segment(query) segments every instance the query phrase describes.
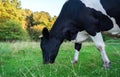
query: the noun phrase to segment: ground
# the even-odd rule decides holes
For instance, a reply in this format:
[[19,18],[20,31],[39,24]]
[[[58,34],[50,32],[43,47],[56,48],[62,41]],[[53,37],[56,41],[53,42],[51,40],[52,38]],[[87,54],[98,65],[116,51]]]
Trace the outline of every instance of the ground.
[[0,42],[0,77],[120,77],[120,41],[118,40],[108,40],[110,41],[106,41],[106,49],[108,56],[110,59],[112,64],[110,69],[104,69],[102,66],[103,63],[102,62],[100,54],[97,50],[92,42],[88,42],[84,43],[83,44],[79,57],[79,60],[77,64],[71,64],[71,60],[73,59],[74,53],[74,44],[70,42],[64,42],[61,46],[58,55],[54,64],[44,65],[42,63],[42,54],[41,50],[39,46],[39,42],[16,42],[12,43],[6,42]]

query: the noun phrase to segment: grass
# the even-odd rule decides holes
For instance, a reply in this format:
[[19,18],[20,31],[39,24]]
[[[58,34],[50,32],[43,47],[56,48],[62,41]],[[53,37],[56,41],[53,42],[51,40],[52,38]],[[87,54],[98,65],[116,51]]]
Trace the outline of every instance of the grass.
[[79,61],[78,63],[73,65],[70,63],[73,57],[74,53],[74,44],[70,43],[67,42],[62,44],[58,55],[54,64],[44,65],[42,63],[42,55],[41,50],[39,46],[39,42],[14,42],[16,43],[2,42],[0,44],[0,77],[120,77],[120,41],[107,41],[106,44],[106,50],[109,57],[112,63],[110,69],[104,69],[102,66],[102,62],[100,54],[95,47],[93,43],[84,43],[82,48],[80,52]]

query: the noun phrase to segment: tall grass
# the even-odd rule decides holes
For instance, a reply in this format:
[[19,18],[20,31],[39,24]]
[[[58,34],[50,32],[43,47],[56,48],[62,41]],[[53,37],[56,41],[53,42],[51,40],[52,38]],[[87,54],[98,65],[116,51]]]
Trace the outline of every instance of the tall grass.
[[0,77],[120,77],[120,41],[114,42],[116,41],[108,43],[107,41],[106,46],[106,50],[109,57],[112,63],[110,69],[104,69],[102,66],[103,63],[102,62],[100,54],[95,47],[93,43],[84,43],[80,52],[79,61],[77,64],[71,64],[71,60],[73,59],[74,51],[74,44],[66,42],[61,45],[58,55],[54,64],[43,65],[42,62],[42,54],[41,50],[39,46],[39,42],[14,42],[16,43],[2,42],[0,44]]

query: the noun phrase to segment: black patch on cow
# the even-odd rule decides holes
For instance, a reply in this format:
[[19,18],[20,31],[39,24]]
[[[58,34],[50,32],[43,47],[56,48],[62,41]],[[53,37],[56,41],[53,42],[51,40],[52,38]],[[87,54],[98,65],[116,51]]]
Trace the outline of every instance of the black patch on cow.
[[75,49],[79,51],[81,49],[82,45],[83,44],[75,43]]
[[70,41],[75,39],[79,30],[75,28],[70,29],[72,28],[67,28],[63,30],[64,38]]
[[113,24],[110,18],[107,16],[103,14],[99,11],[97,11],[91,8],[89,8],[89,9],[94,17],[94,18],[98,20],[98,23],[94,26],[96,26],[96,29],[99,33],[101,31],[105,31],[109,30],[113,28]]
[[90,12],[84,4],[79,0],[71,0],[67,2],[66,2],[63,7],[62,12],[61,10],[60,16],[66,17],[68,21],[70,19],[76,23],[76,25],[73,25],[76,27],[80,29],[79,32],[80,31],[82,30],[80,28],[82,27],[82,29],[86,30],[90,35],[95,36],[96,34],[96,30],[95,26],[97,22],[97,20],[92,16]]
[[103,7],[107,13],[110,17],[114,17],[116,21],[116,22],[119,26],[120,28],[120,0],[100,0],[101,3]]

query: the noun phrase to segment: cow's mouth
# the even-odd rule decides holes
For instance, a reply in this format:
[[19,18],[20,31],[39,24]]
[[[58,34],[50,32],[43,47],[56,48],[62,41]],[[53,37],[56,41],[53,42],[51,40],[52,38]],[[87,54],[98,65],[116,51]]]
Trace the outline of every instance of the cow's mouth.
[[43,64],[53,64],[54,62],[54,61],[50,59],[47,61],[43,61]]

